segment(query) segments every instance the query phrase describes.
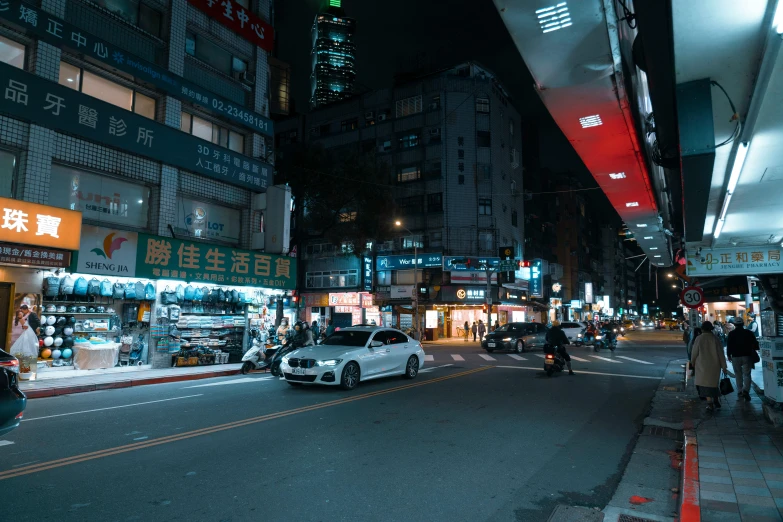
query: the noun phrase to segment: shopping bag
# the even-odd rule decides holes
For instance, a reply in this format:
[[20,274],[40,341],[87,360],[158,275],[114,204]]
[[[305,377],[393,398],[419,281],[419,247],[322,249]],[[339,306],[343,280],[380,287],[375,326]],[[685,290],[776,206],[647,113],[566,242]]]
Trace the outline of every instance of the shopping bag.
[[752,363],[755,364],[760,362],[760,358],[758,352],[755,350],[753,350],[752,355]]
[[27,328],[14,343],[11,348],[10,353],[20,359],[26,357],[38,357],[38,349],[39,345],[38,340],[32,328]]
[[723,374],[723,378],[720,380],[719,387],[721,395],[727,395],[734,392],[734,389],[730,378],[726,374],[724,370]]

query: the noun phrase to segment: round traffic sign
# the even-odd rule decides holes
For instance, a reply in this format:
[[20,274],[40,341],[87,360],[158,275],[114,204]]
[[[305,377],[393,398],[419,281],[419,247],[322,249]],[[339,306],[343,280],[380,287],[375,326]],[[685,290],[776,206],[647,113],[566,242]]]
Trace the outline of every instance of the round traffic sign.
[[700,306],[704,303],[704,294],[701,288],[693,286],[687,287],[681,292],[680,297],[681,300],[684,305],[690,308],[696,308]]

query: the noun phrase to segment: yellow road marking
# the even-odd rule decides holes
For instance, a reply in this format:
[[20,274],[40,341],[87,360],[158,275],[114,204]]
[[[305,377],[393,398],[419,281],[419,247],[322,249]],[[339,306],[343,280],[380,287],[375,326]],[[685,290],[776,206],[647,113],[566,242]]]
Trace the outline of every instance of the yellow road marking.
[[182,433],[111,448],[36,464],[0,472],[0,480],[7,479],[48,470],[128,452],[139,450],[196,437],[276,419],[374,397],[381,395],[461,377],[486,370],[491,367],[487,366],[450,375],[410,384],[317,404],[264,415]]

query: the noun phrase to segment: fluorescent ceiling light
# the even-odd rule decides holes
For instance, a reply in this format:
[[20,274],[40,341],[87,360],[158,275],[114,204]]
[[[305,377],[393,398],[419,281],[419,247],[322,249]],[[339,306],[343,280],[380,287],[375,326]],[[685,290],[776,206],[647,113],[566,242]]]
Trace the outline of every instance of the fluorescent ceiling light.
[[776,8],[776,10],[773,21],[773,27],[778,34],[783,34],[783,2],[778,1]]
[[581,117],[579,119],[582,128],[588,128],[602,125],[602,121],[599,115],[589,115],[591,116]]
[[637,202],[627,202],[626,205],[626,207],[638,207],[639,205],[639,203]]
[[657,247],[650,247],[650,250],[656,250],[659,248]]
[[536,14],[538,19],[539,25],[543,33],[547,33],[571,26],[572,22],[567,6],[567,2],[561,2],[556,5],[536,10]]
[[657,258],[661,258],[661,255],[655,255],[652,257]]
[[719,219],[717,223],[714,231],[713,236],[715,239],[719,238],[724,224],[726,220]]
[[642,239],[649,240],[650,240],[654,239],[653,236],[646,236]]
[[745,161],[748,151],[750,145],[746,142],[741,142],[738,147],[732,168],[728,184],[727,191],[729,193],[733,193],[735,189]]
[[664,266],[664,263],[658,263],[658,266]]
[[624,172],[621,172],[617,173],[610,173],[609,176],[612,179],[622,179],[626,178],[626,176]]
[[638,224],[636,225],[637,227],[642,228],[647,227],[647,224],[645,224],[641,223],[643,224]]

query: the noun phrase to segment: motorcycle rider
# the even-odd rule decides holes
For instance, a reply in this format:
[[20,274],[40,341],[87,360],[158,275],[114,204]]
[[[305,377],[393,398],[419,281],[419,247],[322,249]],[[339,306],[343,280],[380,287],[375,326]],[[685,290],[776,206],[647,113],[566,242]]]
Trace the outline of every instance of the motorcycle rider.
[[314,346],[315,344],[314,339],[313,332],[308,322],[304,321],[302,324],[302,329],[304,333],[304,342],[303,346]]
[[571,364],[571,356],[567,353],[565,345],[571,344],[562,328],[560,321],[555,320],[546,335],[546,342],[555,348],[555,350],[566,362],[567,367],[569,371],[569,375],[574,375]]

